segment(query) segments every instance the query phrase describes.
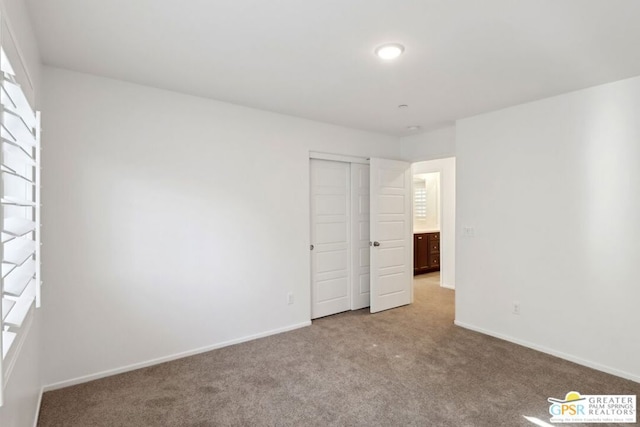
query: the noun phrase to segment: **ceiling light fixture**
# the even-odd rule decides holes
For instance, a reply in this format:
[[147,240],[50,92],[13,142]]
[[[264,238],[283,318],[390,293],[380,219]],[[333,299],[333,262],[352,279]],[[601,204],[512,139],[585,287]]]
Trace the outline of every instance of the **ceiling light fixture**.
[[416,131],[421,129],[421,127],[417,125],[410,125],[412,126],[407,126],[407,129],[410,131]]
[[375,54],[382,59],[387,60],[391,60],[396,58],[400,56],[404,51],[404,46],[400,44],[394,43],[390,43],[379,46],[375,50]]
[[407,109],[409,106],[406,104],[402,104],[397,106],[399,107],[397,108],[402,109]]

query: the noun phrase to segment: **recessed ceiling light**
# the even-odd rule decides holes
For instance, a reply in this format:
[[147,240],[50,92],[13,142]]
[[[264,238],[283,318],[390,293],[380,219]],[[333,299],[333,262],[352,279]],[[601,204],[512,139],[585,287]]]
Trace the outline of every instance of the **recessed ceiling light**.
[[381,58],[385,60],[389,60],[394,59],[401,55],[404,51],[404,46],[400,44],[394,43],[388,43],[390,44],[385,44],[378,47],[375,50],[376,55]]
[[407,130],[412,131],[416,131],[421,129],[421,127],[417,125],[410,125],[412,126],[407,126]]
[[397,108],[402,109],[407,109],[409,106],[406,104],[402,104],[397,106],[399,107]]

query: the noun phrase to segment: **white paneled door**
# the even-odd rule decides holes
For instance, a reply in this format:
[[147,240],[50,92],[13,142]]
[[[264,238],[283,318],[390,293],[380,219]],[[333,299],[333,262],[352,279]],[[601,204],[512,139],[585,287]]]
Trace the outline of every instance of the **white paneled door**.
[[351,241],[353,246],[352,255],[352,299],[351,310],[364,308],[370,306],[370,256],[369,252],[370,216],[370,190],[369,186],[370,178],[369,165],[363,164],[351,163],[351,201],[352,223]]
[[370,237],[372,244],[370,249],[371,277],[370,311],[373,313],[411,303],[412,299],[412,245],[411,171],[409,163],[391,160],[370,158],[370,186],[371,210]]
[[350,163],[310,159],[311,207],[311,276],[312,283],[311,296],[312,300],[311,315],[313,319],[349,310],[351,306],[350,283],[350,224],[351,220],[350,201]]

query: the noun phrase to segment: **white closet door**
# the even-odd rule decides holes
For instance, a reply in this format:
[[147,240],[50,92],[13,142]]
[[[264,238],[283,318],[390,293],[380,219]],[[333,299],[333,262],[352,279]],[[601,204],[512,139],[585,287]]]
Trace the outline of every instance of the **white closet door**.
[[311,314],[313,319],[349,310],[351,305],[350,282],[350,163],[311,159],[310,163],[311,199],[311,243],[313,247],[311,254],[312,292],[312,303]]
[[371,216],[370,233],[372,244],[370,253],[371,267],[371,313],[373,313],[411,303],[412,299],[412,251],[413,247],[412,234],[411,181],[410,163],[391,160],[371,158],[370,163]]
[[352,241],[353,245],[352,258],[352,311],[370,306],[370,250],[369,246],[370,224],[370,188],[369,166],[364,164],[351,163],[351,185]]

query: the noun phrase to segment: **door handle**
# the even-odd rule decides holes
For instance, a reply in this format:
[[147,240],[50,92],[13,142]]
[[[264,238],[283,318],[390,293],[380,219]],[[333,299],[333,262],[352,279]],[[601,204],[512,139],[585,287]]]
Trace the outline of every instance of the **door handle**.
[[379,247],[380,245],[381,244],[377,241],[374,241],[373,244],[374,247]]
[[313,244],[310,245],[310,250],[314,250],[314,248],[315,248]]

